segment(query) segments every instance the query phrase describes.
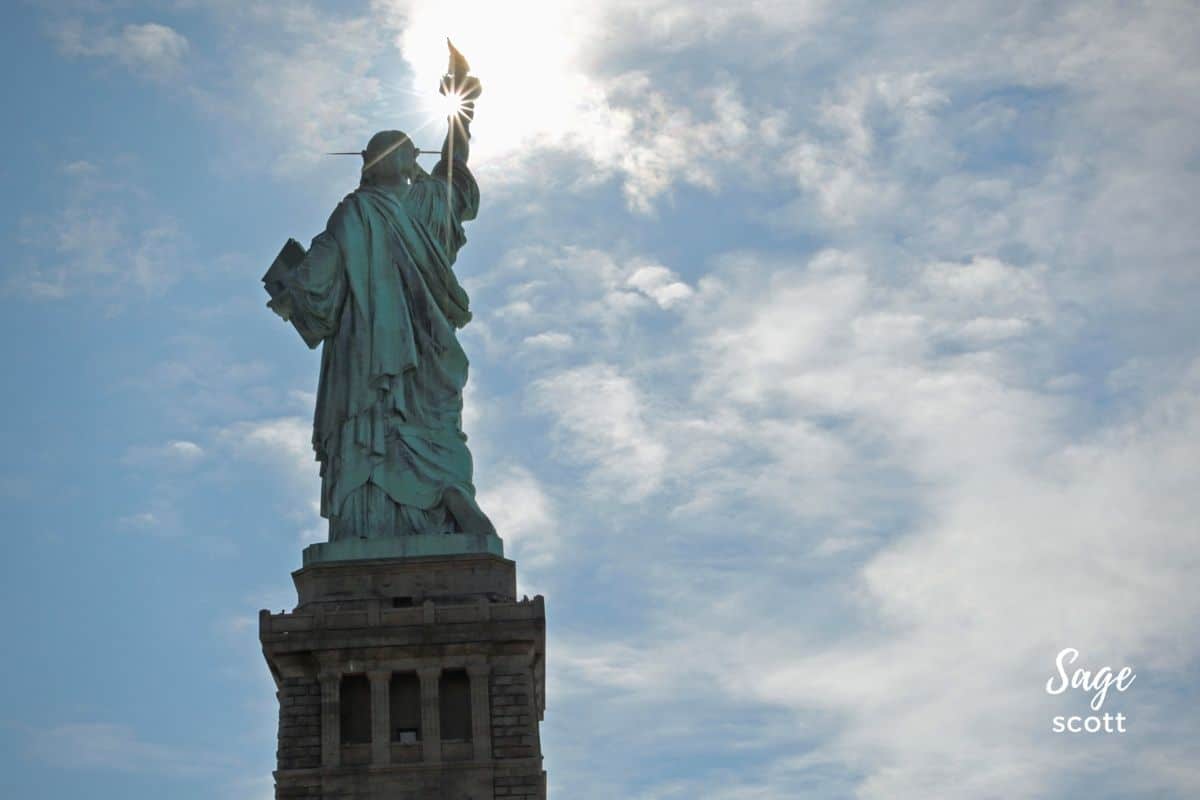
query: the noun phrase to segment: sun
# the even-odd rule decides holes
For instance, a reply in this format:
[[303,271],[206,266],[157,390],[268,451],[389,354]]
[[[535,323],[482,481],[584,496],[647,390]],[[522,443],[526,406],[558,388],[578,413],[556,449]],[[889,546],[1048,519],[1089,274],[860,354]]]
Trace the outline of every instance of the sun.
[[440,118],[458,117],[463,111],[463,99],[458,93],[448,93],[447,94],[438,96],[434,103],[435,107],[435,114]]
[[[519,150],[534,141],[552,141],[587,126],[586,108],[594,101],[595,89],[586,79],[580,66],[584,19],[576,19],[575,5],[554,0],[522,0],[517,14],[511,5],[482,0],[461,0],[453,5],[433,0],[412,0],[396,47],[412,69],[412,89],[418,93],[435,93],[447,66],[447,36],[471,63],[471,74],[482,81],[482,92],[472,130],[472,157],[496,157]],[[461,112],[461,99],[438,96],[432,116],[441,122]]]

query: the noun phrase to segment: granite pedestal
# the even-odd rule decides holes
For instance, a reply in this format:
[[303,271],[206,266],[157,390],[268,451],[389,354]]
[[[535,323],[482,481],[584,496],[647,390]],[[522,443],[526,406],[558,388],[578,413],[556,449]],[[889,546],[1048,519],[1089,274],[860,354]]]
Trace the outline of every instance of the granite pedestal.
[[260,612],[260,639],[279,697],[278,769],[275,774],[277,800],[546,800],[539,729],[545,706],[545,621],[543,597],[516,599],[515,563],[493,552],[324,561],[306,554],[305,566],[293,574],[299,601],[292,613]]

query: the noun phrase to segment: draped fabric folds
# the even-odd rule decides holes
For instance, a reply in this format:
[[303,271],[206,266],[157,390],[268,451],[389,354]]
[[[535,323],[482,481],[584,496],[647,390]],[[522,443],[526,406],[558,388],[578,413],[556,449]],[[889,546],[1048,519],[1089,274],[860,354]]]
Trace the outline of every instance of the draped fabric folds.
[[465,164],[455,163],[451,171],[441,162],[433,174],[401,187],[361,187],[341,202],[287,282],[294,326],[311,348],[324,343],[312,442],[322,470],[321,514],[330,519],[331,539],[441,532],[495,532],[474,501],[471,458],[461,426],[462,396],[469,365],[455,332],[470,320],[469,301],[451,267],[466,238],[461,223],[475,217],[479,201],[478,188]]

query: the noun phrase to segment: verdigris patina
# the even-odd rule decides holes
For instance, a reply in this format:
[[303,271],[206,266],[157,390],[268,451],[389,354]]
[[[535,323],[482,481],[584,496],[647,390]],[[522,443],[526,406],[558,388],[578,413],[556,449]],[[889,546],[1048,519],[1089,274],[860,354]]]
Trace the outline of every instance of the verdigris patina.
[[469,364],[455,332],[470,322],[469,300],[452,270],[457,253],[466,241],[462,224],[474,218],[479,207],[479,187],[467,166],[471,123],[481,86],[451,45],[451,67],[442,82],[441,92],[459,97],[459,109],[451,115],[440,159],[430,174],[418,166],[416,145],[400,130],[375,133],[364,151],[360,186],[335,208],[324,231],[314,238],[308,251],[290,241],[263,280],[271,299],[268,306],[292,324],[310,348],[324,347],[314,419],[313,443],[322,479],[321,514],[329,520],[329,543],[308,548],[304,561],[481,551],[502,553],[496,530],[475,501],[472,461],[461,426],[463,392]]

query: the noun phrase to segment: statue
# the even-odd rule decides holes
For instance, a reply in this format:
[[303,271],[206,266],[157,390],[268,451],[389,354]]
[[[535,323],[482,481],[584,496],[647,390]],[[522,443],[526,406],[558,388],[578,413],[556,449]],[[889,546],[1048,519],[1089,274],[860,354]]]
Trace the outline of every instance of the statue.
[[441,93],[459,97],[459,109],[448,118],[448,130],[437,165],[428,174],[417,164],[418,151],[410,138],[399,130],[375,133],[364,151],[360,186],[339,204],[307,251],[290,240],[263,279],[271,309],[292,324],[310,348],[323,347],[312,440],[322,480],[320,513],[329,520],[329,542],[415,535],[469,533],[495,537],[494,527],[475,501],[471,458],[461,426],[462,396],[469,365],[455,332],[471,320],[467,296],[451,268],[466,239],[462,225],[476,216],[480,197],[476,181],[467,167],[471,123],[481,87],[462,56],[450,44],[450,67],[441,84]]

